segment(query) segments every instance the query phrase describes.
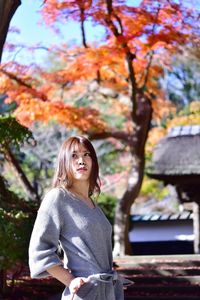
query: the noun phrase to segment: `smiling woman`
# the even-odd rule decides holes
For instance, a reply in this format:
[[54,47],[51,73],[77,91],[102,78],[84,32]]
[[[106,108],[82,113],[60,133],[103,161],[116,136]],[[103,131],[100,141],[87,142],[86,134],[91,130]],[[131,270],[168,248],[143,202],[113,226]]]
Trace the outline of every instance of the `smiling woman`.
[[[29,264],[32,278],[39,278],[51,275],[57,279],[66,286],[62,295],[62,300],[89,300],[93,299],[98,300],[123,300],[123,278],[118,275],[112,268],[113,263],[112,254],[112,228],[101,209],[94,200],[94,197],[100,193],[99,170],[97,156],[92,144],[86,137],[71,137],[62,144],[58,156],[57,164],[53,181],[53,188],[47,193],[42,202],[37,216],[30,241],[29,254]],[[59,242],[64,252],[64,261],[61,261],[56,252]]]

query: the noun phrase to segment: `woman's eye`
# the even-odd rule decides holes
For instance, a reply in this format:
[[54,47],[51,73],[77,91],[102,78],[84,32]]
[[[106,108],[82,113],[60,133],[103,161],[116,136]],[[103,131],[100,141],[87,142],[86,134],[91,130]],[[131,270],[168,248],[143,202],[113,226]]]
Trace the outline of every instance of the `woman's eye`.
[[76,153],[72,153],[72,158],[77,158],[77,154]]
[[86,151],[85,156],[91,156],[91,155],[88,151],[87,153]]

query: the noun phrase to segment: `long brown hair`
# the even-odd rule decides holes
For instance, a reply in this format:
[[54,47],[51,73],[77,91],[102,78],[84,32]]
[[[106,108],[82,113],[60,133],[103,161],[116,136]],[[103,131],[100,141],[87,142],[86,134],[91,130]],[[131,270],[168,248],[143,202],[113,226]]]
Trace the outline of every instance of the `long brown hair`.
[[90,176],[89,181],[89,196],[91,196],[95,194],[99,195],[100,191],[100,187],[99,168],[98,162],[95,150],[92,144],[86,137],[82,136],[73,136],[64,141],[60,148],[60,150],[58,154],[57,163],[53,179],[53,187],[60,187],[65,186],[63,187],[68,188],[72,187],[73,175],[72,176],[71,164],[71,160],[72,154],[75,148],[80,145],[83,145],[90,153],[92,161],[92,167]]

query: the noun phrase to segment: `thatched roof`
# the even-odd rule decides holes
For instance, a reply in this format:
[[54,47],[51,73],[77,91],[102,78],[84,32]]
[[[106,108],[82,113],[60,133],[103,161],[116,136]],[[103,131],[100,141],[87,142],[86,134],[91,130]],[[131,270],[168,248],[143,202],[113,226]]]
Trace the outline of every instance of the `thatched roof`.
[[194,125],[192,126],[187,126],[175,127],[171,129],[167,136],[160,141],[155,148],[153,152],[153,156],[152,161],[148,168],[148,176],[158,179],[163,179],[168,178],[176,176],[177,177],[181,176],[192,177],[196,176],[200,178],[200,125]]

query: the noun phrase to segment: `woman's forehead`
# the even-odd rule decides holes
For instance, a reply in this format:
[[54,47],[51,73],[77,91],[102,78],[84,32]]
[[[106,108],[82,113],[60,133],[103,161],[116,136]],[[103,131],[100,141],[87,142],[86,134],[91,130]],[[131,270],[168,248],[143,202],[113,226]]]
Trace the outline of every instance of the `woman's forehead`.
[[88,150],[83,144],[79,143],[74,143],[71,148],[71,151],[74,152],[87,152]]

